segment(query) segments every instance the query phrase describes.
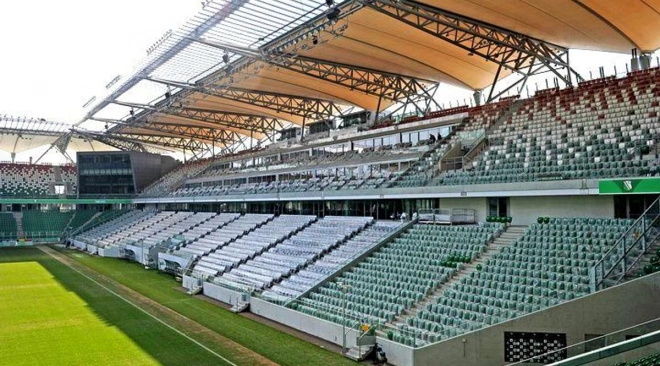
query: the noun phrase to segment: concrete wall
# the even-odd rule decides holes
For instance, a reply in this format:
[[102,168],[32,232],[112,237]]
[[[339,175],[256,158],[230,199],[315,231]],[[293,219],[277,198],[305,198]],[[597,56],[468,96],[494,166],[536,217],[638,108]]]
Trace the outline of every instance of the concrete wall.
[[182,286],[187,289],[190,290],[200,285],[200,280],[191,276],[183,275],[182,280]]
[[504,356],[504,331],[521,332],[535,332],[566,333],[568,346],[585,340],[585,334],[606,334],[642,323],[660,317],[660,272],[575,300],[504,323],[473,332],[436,344],[417,349],[414,356],[414,366],[436,365],[440,366],[449,365],[474,366],[489,365],[505,365]]
[[238,304],[241,299],[243,293],[231,290],[208,282],[203,282],[203,294],[219,301],[230,305],[234,305]]
[[474,209],[476,217],[475,218],[477,222],[481,221],[485,221],[487,214],[487,198],[479,197],[481,198],[444,198],[439,200],[439,206],[441,206],[437,208],[444,209],[461,208],[470,209]]
[[528,225],[535,222],[539,216],[556,217],[581,217],[612,218],[614,215],[614,201],[613,196],[542,196],[538,197],[510,197],[510,214],[513,218],[512,225]]
[[386,354],[388,360],[388,364],[397,365],[414,365],[414,349],[410,347],[397,342],[391,341],[385,338],[379,337],[377,339],[377,344],[380,345],[383,350]]
[[[280,323],[338,345],[342,345],[342,327],[341,325],[330,322],[287,308],[267,302],[258,298],[252,297],[250,301],[250,311],[253,313]],[[352,347],[356,346],[356,332],[352,332],[347,335],[347,347]]]

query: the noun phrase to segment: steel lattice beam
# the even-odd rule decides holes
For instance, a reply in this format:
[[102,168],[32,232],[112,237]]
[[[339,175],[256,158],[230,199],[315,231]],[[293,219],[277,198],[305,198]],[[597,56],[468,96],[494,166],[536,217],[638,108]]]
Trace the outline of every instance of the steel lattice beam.
[[[178,117],[216,125],[220,128],[225,127],[245,131],[239,132],[249,137],[251,132],[267,135],[271,134],[275,131],[281,130],[287,126],[281,120],[274,118],[270,118],[256,115],[232,113],[205,109],[184,107],[181,103],[180,106],[171,105],[162,107],[116,101],[112,103],[133,108],[147,110],[161,115]],[[139,125],[147,122],[147,117],[138,119],[133,123],[129,120],[127,124],[134,124]],[[147,123],[154,124],[167,123],[151,120]],[[215,128],[205,127],[209,130],[213,130]]]
[[175,96],[178,100],[184,98],[194,92],[232,100],[265,108],[297,116],[318,119],[322,119],[334,117],[342,114],[341,108],[335,103],[331,101],[315,98],[311,98],[285,94],[238,88],[232,87],[225,85],[205,85],[189,84],[161,79],[149,78],[144,79],[184,89],[189,93],[179,93]]
[[230,87],[208,86],[199,89],[202,93],[218,97],[230,99],[275,110],[279,112],[284,112],[293,115],[317,119],[331,118],[342,114],[341,108],[331,101],[277,93],[272,93],[245,89]]
[[368,68],[304,56],[292,51],[281,51],[275,48],[251,49],[210,40],[200,39],[194,39],[199,43],[258,60],[308,76],[343,86],[347,88],[394,101],[405,99],[422,97],[431,100],[433,99],[426,89],[436,84],[435,82],[404,75],[380,71]]
[[[202,34],[211,29],[225,19],[231,16],[234,12],[242,7],[249,0],[233,0],[226,3],[222,10],[198,25],[195,29],[190,30],[189,36],[193,36],[198,34]],[[182,50],[189,46],[191,42],[187,37],[182,37],[174,46],[159,54],[146,66],[138,73],[147,75],[156,70],[161,66],[165,64],[174,57]],[[78,126],[88,119],[90,119],[114,100],[118,98],[140,82],[140,78],[133,77],[123,84],[109,96],[92,108],[83,120],[75,125]]]
[[235,144],[244,144],[245,139],[235,132],[205,127],[192,126],[183,124],[145,121],[136,122],[134,123],[107,119],[95,118],[96,121],[108,123],[116,125],[111,132],[113,134],[124,134],[128,133],[122,130],[128,128],[140,129],[172,135],[182,136],[187,138],[210,142],[216,145],[231,146]]
[[127,141],[150,144],[179,149],[182,149],[190,151],[205,151],[209,148],[203,143],[194,139],[175,137],[160,135],[140,135],[128,133],[120,133],[118,134],[113,134],[112,137],[119,137]]
[[[550,71],[569,86],[573,84],[573,75],[580,81],[581,77],[569,65],[567,48],[472,19],[440,9],[408,0],[356,0],[365,6],[441,39],[465,50],[470,54],[479,56],[498,65],[498,77],[501,69],[507,69],[526,78],[534,74]],[[564,68],[565,74],[560,72]]]
[[123,151],[150,152],[144,145],[136,141],[131,140],[122,138],[117,136],[104,135],[100,134],[94,134],[92,135],[81,135],[86,138],[95,140]]

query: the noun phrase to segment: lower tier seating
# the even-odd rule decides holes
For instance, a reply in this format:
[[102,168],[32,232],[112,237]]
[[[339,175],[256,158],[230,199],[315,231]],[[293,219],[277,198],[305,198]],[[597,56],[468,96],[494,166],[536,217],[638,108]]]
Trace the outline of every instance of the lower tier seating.
[[619,362],[612,365],[613,366],[655,366],[660,365],[660,353],[656,353],[633,361],[623,362]]
[[392,321],[406,309],[412,308],[414,304],[451,278],[460,262],[469,262],[478,257],[485,250],[486,246],[502,228],[502,224],[487,223],[481,226],[445,226],[417,225],[376,252],[352,269],[326,285],[313,292],[293,306],[304,313],[311,314],[336,323],[342,323],[342,303],[345,290],[347,303],[347,321],[352,324],[356,322],[375,324],[384,324]]
[[220,277],[216,278],[215,282],[230,287],[243,290],[252,289],[263,289],[298,271],[316,260],[331,249],[339,245],[353,235],[359,232],[374,220],[370,217],[349,217],[327,216],[315,222],[301,231],[250,260],[226,272]]
[[47,237],[49,238],[60,237],[66,228],[74,213],[73,211],[66,212],[54,211],[24,211],[22,220],[24,233],[27,238],[43,238]]
[[0,213],[0,240],[17,240],[17,224],[15,219],[12,213]]
[[440,296],[435,303],[429,304],[415,316],[407,318],[405,324],[398,324],[398,331],[392,334],[393,340],[410,345],[419,345],[439,341],[511,319],[589,294],[589,270],[628,228],[632,224],[631,220],[580,218],[553,218],[546,224],[534,224],[526,230],[525,234],[510,246],[504,247],[468,276],[463,278]]
[[302,270],[272,287],[263,293],[262,297],[271,301],[284,302],[300,295],[325,279],[330,275],[360,255],[379,243],[402,224],[397,222],[387,221],[379,221],[370,226],[338,247],[333,249],[319,260]]

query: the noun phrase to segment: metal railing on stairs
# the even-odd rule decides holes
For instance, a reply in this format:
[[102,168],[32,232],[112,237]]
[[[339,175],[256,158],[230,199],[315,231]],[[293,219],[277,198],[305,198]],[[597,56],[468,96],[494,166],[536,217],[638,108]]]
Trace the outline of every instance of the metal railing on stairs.
[[660,196],[647,209],[628,229],[589,271],[591,291],[594,292],[609,286],[618,284],[631,269],[635,268],[635,266],[653,243],[660,238]]

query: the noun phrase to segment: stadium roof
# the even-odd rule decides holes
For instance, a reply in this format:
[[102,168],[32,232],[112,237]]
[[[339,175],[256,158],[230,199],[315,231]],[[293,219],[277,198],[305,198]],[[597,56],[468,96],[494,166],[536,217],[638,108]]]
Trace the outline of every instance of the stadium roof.
[[276,130],[360,110],[380,111],[400,101],[424,110],[433,106],[433,96],[439,82],[482,91],[513,72],[519,75],[521,84],[527,76],[549,71],[566,84],[574,84],[580,77],[569,68],[568,49],[573,48],[627,53],[634,47],[645,53],[660,49],[660,35],[654,31],[660,27],[660,0],[603,1],[599,0],[400,0],[347,0],[336,4],[330,0],[207,0],[202,11],[185,26],[164,36],[132,77],[114,87],[108,95],[90,109],[81,126],[86,127],[93,120],[105,123],[110,129],[96,133],[127,141],[127,147],[150,144],[198,152],[210,151],[210,144],[229,151],[246,147],[252,141],[271,138]]

